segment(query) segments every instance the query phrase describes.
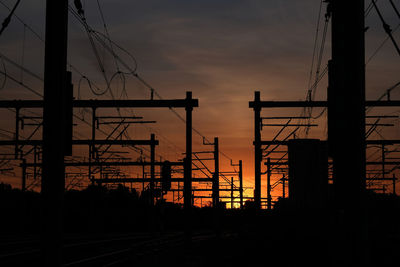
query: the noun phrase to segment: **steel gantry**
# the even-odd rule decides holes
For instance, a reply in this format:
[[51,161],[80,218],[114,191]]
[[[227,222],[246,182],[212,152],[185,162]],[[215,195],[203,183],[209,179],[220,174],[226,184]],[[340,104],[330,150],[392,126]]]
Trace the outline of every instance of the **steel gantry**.
[[[262,149],[262,145],[287,145],[288,141],[286,140],[273,140],[267,141],[262,139],[261,133],[262,129],[262,122],[261,111],[262,109],[283,108],[303,108],[307,107],[322,108],[328,108],[328,101],[262,101],[260,97],[260,92],[256,91],[254,95],[254,100],[249,102],[249,108],[254,109],[254,142],[255,174],[254,202],[257,207],[261,207],[261,165],[263,160]],[[394,100],[383,100],[381,101],[365,101],[365,107],[396,107],[400,106],[400,101]],[[400,144],[400,140],[365,140],[366,145],[377,145],[388,144],[386,145]],[[382,162],[378,163],[368,162],[367,165],[388,164],[388,162],[384,163]],[[276,163],[273,162],[268,163],[272,166]],[[285,165],[280,162],[275,164],[281,165]]]
[[[0,108],[15,109],[16,113],[16,132],[14,140],[6,140],[0,141],[0,145],[15,146],[15,153],[17,158],[21,145],[43,146],[42,177],[42,194],[44,194],[44,209],[43,226],[45,230],[43,237],[44,261],[43,266],[56,266],[60,265],[62,240],[61,219],[62,210],[60,209],[65,186],[65,168],[64,155],[69,155],[68,143],[76,145],[89,145],[92,149],[95,144],[125,144],[146,145],[151,144],[151,162],[155,162],[155,153],[154,149],[157,142],[152,134],[151,140],[96,140],[93,132],[95,121],[92,122],[92,140],[72,140],[72,134],[69,138],[68,133],[72,133],[72,108],[91,108],[94,114],[96,109],[103,108],[182,108],[186,109],[186,157],[184,161],[184,207],[187,211],[191,209],[192,203],[191,186],[192,188],[192,173],[191,169],[192,161],[192,112],[194,107],[198,107],[198,100],[192,98],[192,93],[187,91],[185,99],[162,100],[79,100],[71,100],[70,107],[66,106],[65,99],[60,105],[56,100],[58,95],[46,96],[49,90],[45,89],[45,100],[6,100],[0,101]],[[25,108],[43,108],[43,140],[19,140],[19,111]],[[154,194],[154,168],[155,164],[151,164],[151,190]],[[59,113],[46,110],[46,104],[52,101],[51,105],[53,109],[64,108]],[[90,158],[88,164],[89,168],[94,163]],[[22,166],[25,171],[27,164],[23,162]],[[51,224],[49,227],[45,226]]]

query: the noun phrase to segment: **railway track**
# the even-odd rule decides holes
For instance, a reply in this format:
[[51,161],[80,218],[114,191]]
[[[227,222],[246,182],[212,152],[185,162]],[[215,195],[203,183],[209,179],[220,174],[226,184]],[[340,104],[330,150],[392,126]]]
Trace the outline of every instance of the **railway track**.
[[[84,266],[129,266],[136,262],[160,253],[165,250],[177,248],[183,248],[185,245],[185,235],[181,232],[158,234],[141,233],[135,234],[106,236],[101,238],[93,236],[78,236],[66,238],[64,244],[63,259],[65,267]],[[33,237],[25,239],[4,241],[0,243],[0,266],[39,266],[40,260],[40,241]],[[191,242],[198,242],[216,237],[209,233],[194,233],[191,238]]]

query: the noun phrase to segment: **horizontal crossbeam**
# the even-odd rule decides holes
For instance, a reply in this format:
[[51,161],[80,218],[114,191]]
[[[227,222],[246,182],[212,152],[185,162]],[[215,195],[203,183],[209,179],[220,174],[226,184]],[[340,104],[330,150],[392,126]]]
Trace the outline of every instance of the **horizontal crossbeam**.
[[[152,140],[73,140],[72,143],[74,145],[93,145],[91,144],[98,145],[132,145],[130,146],[137,145],[152,145],[152,144],[156,145],[160,144],[158,140],[154,140],[154,144]],[[11,140],[0,140],[0,146],[12,146],[17,145],[38,146],[42,145],[42,140],[17,140],[19,141]]]
[[[198,99],[175,99],[173,100],[73,100],[73,107],[80,108],[85,108],[83,107],[92,108],[179,108],[194,107],[198,107]],[[0,108],[43,108],[43,100],[2,100],[0,103]]]
[[[256,101],[250,101],[249,104],[249,108],[287,108],[294,107],[292,108],[299,107],[327,107],[329,102],[325,101],[260,101],[254,102]],[[397,101],[367,101],[365,102],[365,106],[385,107],[393,107],[400,106],[400,101],[395,100]]]

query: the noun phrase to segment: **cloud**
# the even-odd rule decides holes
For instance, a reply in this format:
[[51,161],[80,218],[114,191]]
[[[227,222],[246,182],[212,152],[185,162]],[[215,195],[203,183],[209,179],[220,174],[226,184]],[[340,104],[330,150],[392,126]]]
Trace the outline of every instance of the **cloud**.
[[[138,73],[143,77],[165,98],[184,98],[186,90],[192,90],[195,98],[200,99],[200,107],[194,111],[194,126],[208,137],[221,136],[222,151],[228,151],[237,157],[244,156],[248,167],[251,161],[253,130],[253,114],[247,103],[252,99],[255,90],[259,90],[263,100],[295,100],[304,99],[310,69],[316,22],[320,0],[267,0],[150,0],[146,1],[102,0],[101,4],[111,38],[132,53],[138,61]],[[69,57],[74,66],[101,86],[105,86],[90,44],[81,26],[70,15],[69,44]],[[389,42],[367,67],[368,73],[367,83],[369,95],[374,97],[383,93],[382,89],[395,83],[398,78],[399,65],[397,57]],[[44,1],[25,1],[16,13],[40,32],[44,33]],[[160,122],[159,132],[174,142],[181,144],[184,137],[182,129],[176,130],[171,123],[180,123],[171,113],[162,111],[158,113],[143,112],[149,120],[154,118]],[[2,52],[11,54],[18,60],[23,27],[14,20],[0,40]],[[367,34],[367,56],[386,38],[376,14],[372,12],[367,18],[367,24],[371,27]],[[84,1],[85,12],[89,25],[101,32],[105,30],[95,1]],[[30,43],[25,64],[41,72],[43,68],[43,61],[39,57],[42,46],[37,43]],[[149,97],[148,90],[132,77],[127,77],[126,87],[131,98]],[[381,3],[385,16],[393,27],[399,22],[389,7]],[[81,87],[84,97],[94,98],[86,85]],[[323,65],[329,57],[329,31]],[[325,80],[319,89],[319,97],[324,97]],[[267,138],[274,133],[264,131],[262,136]],[[105,65],[114,66],[109,57]],[[75,83],[79,81],[80,76],[74,73]],[[129,58],[122,54],[122,58],[128,62]],[[6,96],[12,98],[12,93]],[[196,142],[202,141],[196,137]]]

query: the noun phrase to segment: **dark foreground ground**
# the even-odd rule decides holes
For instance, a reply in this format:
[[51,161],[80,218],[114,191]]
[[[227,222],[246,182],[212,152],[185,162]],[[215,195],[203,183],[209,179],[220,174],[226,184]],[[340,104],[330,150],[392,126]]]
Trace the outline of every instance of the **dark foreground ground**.
[[[355,217],[350,220],[340,212],[329,209],[323,210],[294,211],[283,204],[271,211],[256,211],[249,206],[242,210],[227,210],[222,208],[217,211],[211,208],[193,209],[190,224],[180,206],[160,202],[155,208],[149,208],[137,194],[121,189],[111,192],[98,188],[93,188],[84,193],[72,192],[66,195],[64,226],[65,231],[63,257],[64,266],[271,266],[400,266],[400,201],[398,197],[386,195],[373,195],[369,197],[366,210],[361,217]],[[38,195],[31,192],[7,191],[0,192],[1,219],[0,224],[0,266],[40,266],[40,213]],[[185,235],[185,229],[191,231],[191,235]]]

